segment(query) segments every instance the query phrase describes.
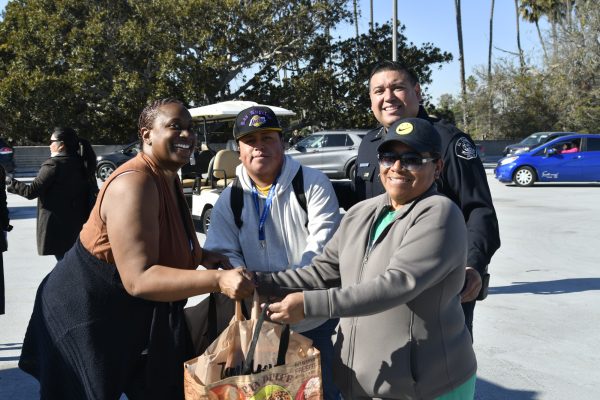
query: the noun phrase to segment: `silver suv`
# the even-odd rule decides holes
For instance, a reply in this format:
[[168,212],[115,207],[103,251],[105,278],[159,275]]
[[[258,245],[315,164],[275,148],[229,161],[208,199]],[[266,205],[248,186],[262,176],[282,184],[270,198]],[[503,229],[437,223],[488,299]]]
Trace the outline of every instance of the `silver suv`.
[[304,138],[286,152],[289,155],[304,165],[318,169],[324,173],[330,178],[334,178],[341,179],[346,178],[353,179],[355,172],[355,161],[357,157],[359,145],[362,139],[369,130],[341,130],[339,131],[325,131],[317,132]]

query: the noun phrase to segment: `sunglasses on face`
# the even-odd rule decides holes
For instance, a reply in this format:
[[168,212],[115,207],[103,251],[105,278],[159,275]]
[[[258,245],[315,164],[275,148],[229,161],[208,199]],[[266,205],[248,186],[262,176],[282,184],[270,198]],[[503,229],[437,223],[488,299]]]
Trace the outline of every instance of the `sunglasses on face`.
[[387,168],[392,167],[396,162],[400,160],[401,168],[406,170],[413,171],[420,169],[425,164],[428,162],[438,160],[434,157],[422,157],[420,154],[412,152],[405,153],[385,152],[378,154],[378,158],[380,166]]

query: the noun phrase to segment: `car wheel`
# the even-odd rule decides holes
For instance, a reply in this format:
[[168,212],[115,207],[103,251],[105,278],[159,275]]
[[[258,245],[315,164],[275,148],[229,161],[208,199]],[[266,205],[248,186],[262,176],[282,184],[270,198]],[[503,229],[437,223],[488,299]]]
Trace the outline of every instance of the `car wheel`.
[[355,163],[352,163],[348,169],[347,172],[347,178],[351,180],[352,181],[354,180],[356,172],[356,167]]
[[105,163],[98,166],[97,171],[97,176],[101,181],[105,181],[114,171],[115,170],[115,166],[111,164],[107,163]]
[[518,186],[532,186],[536,179],[536,174],[534,170],[530,167],[519,167],[515,172],[513,176],[513,182]]
[[206,207],[202,214],[201,219],[201,224],[202,232],[207,235],[210,224],[210,220],[212,211],[212,207],[208,206],[210,207]]

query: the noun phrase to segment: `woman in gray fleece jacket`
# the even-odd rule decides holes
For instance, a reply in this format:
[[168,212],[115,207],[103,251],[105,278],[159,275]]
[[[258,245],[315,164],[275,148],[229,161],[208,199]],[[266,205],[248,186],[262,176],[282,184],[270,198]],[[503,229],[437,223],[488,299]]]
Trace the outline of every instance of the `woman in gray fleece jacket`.
[[346,399],[448,399],[474,399],[476,361],[461,307],[459,294],[463,286],[467,251],[467,232],[461,211],[452,201],[437,192],[434,182],[442,167],[439,135],[433,126],[425,120],[410,118],[401,120],[392,125],[378,149],[381,179],[386,189],[386,194],[356,204],[344,217],[338,230],[320,255],[313,259],[311,265],[304,268],[269,274],[258,274],[259,292],[264,295],[284,297],[280,302],[270,304],[268,310],[270,318],[275,321],[293,323],[307,317],[341,318],[336,344],[336,365],[334,376]]

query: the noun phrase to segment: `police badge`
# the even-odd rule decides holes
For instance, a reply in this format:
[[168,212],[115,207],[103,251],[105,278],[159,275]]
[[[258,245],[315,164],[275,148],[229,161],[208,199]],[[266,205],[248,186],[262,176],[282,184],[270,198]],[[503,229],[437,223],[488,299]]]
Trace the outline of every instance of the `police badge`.
[[476,148],[466,137],[462,137],[455,143],[455,154],[459,157],[468,160],[476,158],[478,156]]

